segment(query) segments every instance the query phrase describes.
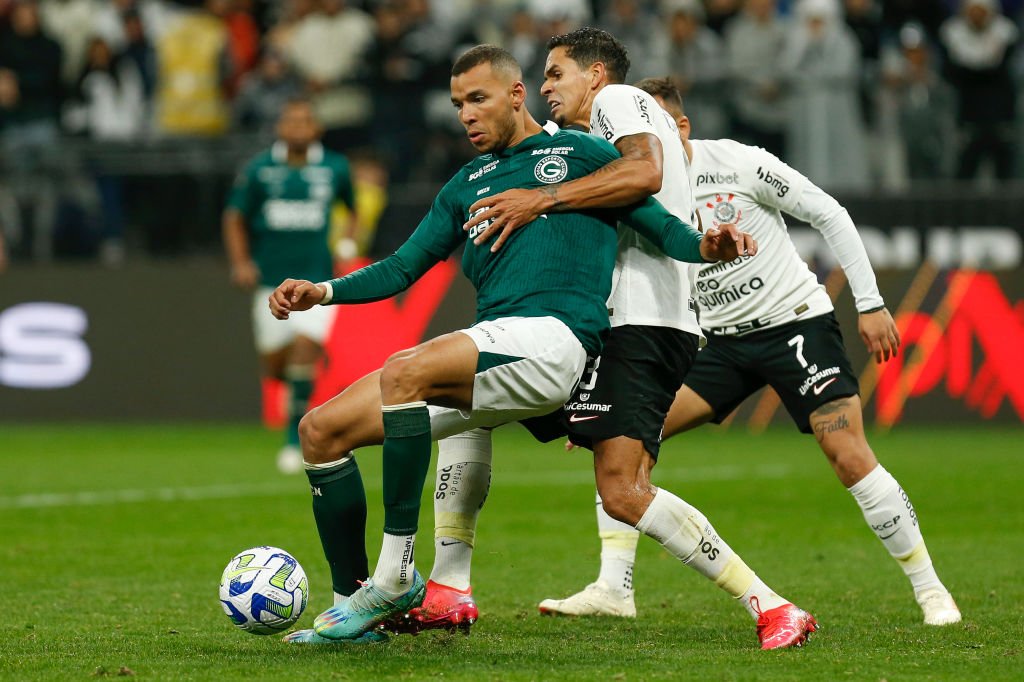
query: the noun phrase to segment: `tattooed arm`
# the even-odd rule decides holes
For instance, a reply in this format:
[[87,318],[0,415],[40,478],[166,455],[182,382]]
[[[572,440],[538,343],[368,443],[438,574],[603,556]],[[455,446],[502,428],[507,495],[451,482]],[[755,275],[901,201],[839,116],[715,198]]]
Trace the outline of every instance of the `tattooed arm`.
[[487,221],[491,222],[474,240],[474,244],[480,245],[501,231],[490,250],[497,251],[512,232],[546,213],[629,206],[657,193],[662,186],[663,156],[661,141],[654,135],[647,132],[621,137],[615,144],[621,156],[584,177],[559,185],[552,185],[536,189],[514,189],[478,200],[468,211],[473,217],[463,227],[468,230]]
[[546,187],[539,190],[547,196],[542,212],[551,212],[628,206],[655,194],[661,190],[663,169],[663,154],[660,140],[653,134],[641,133],[623,137],[616,141],[615,146],[622,156],[584,177],[564,184]]

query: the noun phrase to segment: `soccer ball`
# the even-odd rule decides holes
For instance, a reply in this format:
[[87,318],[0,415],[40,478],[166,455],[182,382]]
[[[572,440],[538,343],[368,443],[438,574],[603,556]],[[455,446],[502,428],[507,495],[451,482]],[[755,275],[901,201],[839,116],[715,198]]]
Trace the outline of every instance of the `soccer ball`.
[[268,546],[260,546],[243,551],[230,560],[222,575],[219,588],[219,595],[222,606],[229,619],[238,627],[250,633],[263,635],[283,632],[299,619],[308,602],[308,583],[304,571],[295,558],[282,549]]

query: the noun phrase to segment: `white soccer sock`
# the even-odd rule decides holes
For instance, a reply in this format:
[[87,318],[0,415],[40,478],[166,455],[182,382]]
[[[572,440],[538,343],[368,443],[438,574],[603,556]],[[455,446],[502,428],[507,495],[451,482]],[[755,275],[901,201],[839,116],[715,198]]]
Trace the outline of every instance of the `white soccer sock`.
[[705,516],[698,510],[666,490],[658,489],[650,505],[636,526],[638,530],[655,539],[673,555],[709,579],[736,599],[741,600],[745,608],[756,618],[758,613],[788,603],[765,585],[731,548],[719,536]]
[[435,561],[429,578],[434,582],[462,591],[469,589],[471,581],[470,576],[473,547],[461,541],[451,538],[435,538]]
[[[748,589],[741,595],[737,597],[751,616],[756,620],[761,613],[789,603],[789,602],[775,593],[761,579],[751,572],[753,579]],[[742,565],[740,570],[750,571],[738,556],[734,556],[733,561],[738,562]]]
[[908,496],[891,474],[879,464],[868,475],[848,489],[861,509],[868,524],[911,581],[916,596],[933,588],[945,590],[934,569],[920,530],[916,514]]
[[461,590],[469,589],[471,580],[471,563],[478,515],[486,499],[490,485],[492,452],[491,431],[484,429],[474,429],[439,441],[437,470],[434,499],[435,527],[435,558],[430,577],[432,581]]
[[596,496],[596,510],[599,535],[601,542],[601,564],[598,580],[626,595],[633,591],[633,571],[637,545],[640,533],[631,526],[615,519],[608,515],[603,508],[603,504],[599,492]]
[[400,536],[384,533],[381,552],[373,577],[374,585],[383,592],[396,596],[403,594],[413,586],[415,568],[414,557],[415,535],[404,535]]

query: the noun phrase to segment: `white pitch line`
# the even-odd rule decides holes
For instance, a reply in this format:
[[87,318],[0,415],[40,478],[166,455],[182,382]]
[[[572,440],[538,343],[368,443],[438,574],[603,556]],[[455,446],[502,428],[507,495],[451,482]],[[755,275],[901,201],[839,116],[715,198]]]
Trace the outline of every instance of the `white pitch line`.
[[96,491],[83,491],[68,493],[47,493],[0,497],[0,509],[22,509],[79,506],[89,506],[160,501],[165,502],[239,498],[253,496],[272,496],[286,494],[303,489],[292,483],[286,483],[282,481],[271,484],[246,484],[147,489],[127,489]]
[[[123,489],[61,493],[40,493],[6,496],[0,496],[0,510],[110,505],[146,502],[178,502],[292,495],[306,489],[305,482],[296,478],[259,484],[242,484],[181,487],[166,487],[151,489]],[[709,467],[694,467],[656,468],[654,474],[655,482],[668,480],[685,484],[690,483],[788,478],[794,475],[792,468],[784,465],[760,464],[750,467],[728,465]],[[593,474],[589,469],[575,470],[495,473],[495,487],[543,487],[587,484],[593,482]],[[365,480],[367,490],[379,490],[383,487],[379,480]],[[432,484],[433,476],[428,476],[428,485]]]

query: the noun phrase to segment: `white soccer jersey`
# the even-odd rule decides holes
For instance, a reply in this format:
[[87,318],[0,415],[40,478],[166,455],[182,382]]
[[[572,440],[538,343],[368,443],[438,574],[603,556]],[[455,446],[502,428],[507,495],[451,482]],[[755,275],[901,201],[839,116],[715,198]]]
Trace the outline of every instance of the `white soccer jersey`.
[[[699,335],[700,329],[690,303],[693,281],[697,266],[679,262],[666,256],[649,241],[634,231],[620,226],[618,234],[619,243],[611,295],[608,302],[611,326],[636,325],[671,327]],[[655,134],[660,140],[663,150],[663,173],[662,190],[654,196],[669,211],[685,222],[695,224],[693,195],[687,173],[688,164],[674,121],[649,94],[635,87],[617,84],[606,86],[595,98],[591,114],[591,133],[603,137],[612,143],[625,136],[643,133]]]
[[834,199],[796,171],[765,150],[726,140],[691,140],[690,179],[704,226],[733,222],[758,242],[758,254],[731,262],[698,266],[696,293],[702,328],[718,334],[737,334],[828,313],[834,308],[822,285],[800,257],[788,235],[782,211],[807,222],[823,236],[848,277],[858,310],[865,311],[883,305],[865,248],[847,211]]

